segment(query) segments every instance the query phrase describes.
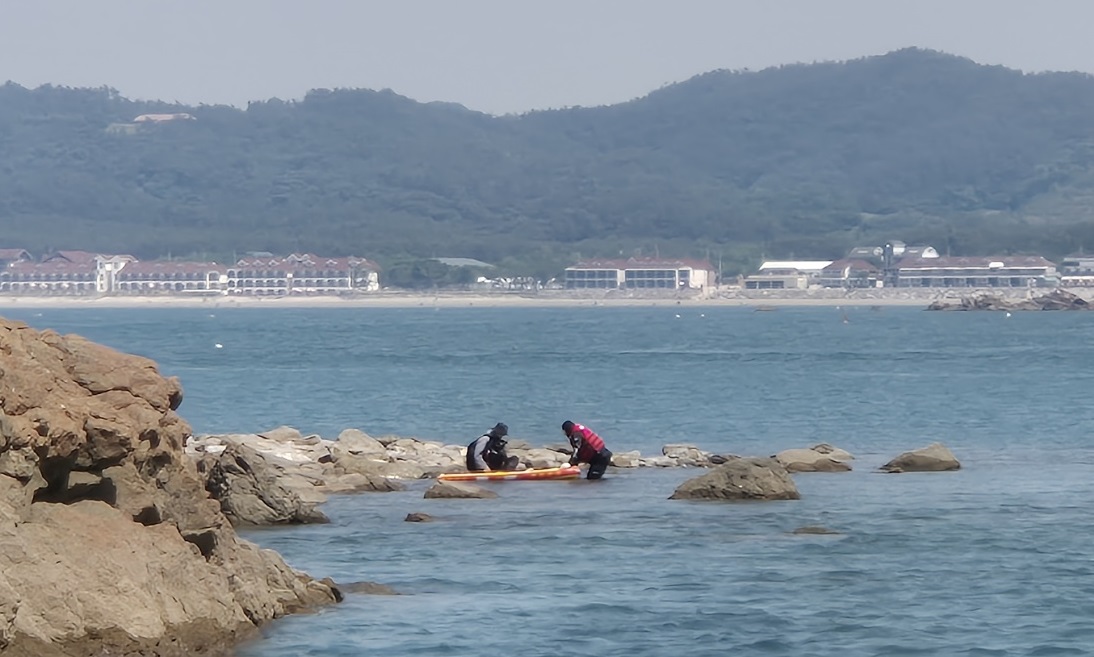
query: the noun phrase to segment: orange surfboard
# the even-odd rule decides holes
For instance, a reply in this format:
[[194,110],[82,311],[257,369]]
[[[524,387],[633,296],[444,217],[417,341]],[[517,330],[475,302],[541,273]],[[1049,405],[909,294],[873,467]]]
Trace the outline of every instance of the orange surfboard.
[[455,473],[446,473],[438,475],[437,479],[444,481],[499,481],[522,480],[560,480],[578,478],[582,470],[576,466],[563,466],[555,468],[533,469],[518,471],[490,471]]

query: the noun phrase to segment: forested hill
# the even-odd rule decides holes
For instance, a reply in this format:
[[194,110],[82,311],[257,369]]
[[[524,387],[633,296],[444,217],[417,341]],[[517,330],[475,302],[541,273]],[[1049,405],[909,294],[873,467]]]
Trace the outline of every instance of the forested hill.
[[[496,118],[446,103],[418,103],[388,91],[311,91],[302,102],[255,101],[246,109],[130,101],[111,89],[0,86],[0,247],[67,248],[129,252],[142,257],[265,250],[389,256],[396,254],[466,256],[497,262],[508,256],[539,267],[575,256],[635,251],[687,254],[716,253],[743,263],[749,255],[837,257],[849,246],[886,239],[925,241],[954,254],[1035,251],[1051,256],[1094,245],[1094,77],[1074,73],[1027,74],[930,51],[912,49],[848,62],[788,66],[756,72],[713,71],[615,106],[563,109]],[[189,113],[195,120],[133,124],[134,117],[150,113]]]

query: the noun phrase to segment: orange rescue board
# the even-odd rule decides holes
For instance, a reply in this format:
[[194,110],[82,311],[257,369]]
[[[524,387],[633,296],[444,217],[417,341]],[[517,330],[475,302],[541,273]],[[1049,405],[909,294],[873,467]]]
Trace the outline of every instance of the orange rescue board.
[[519,471],[486,471],[480,472],[446,473],[438,475],[438,480],[447,481],[499,481],[522,480],[560,480],[578,478],[582,470],[576,466],[564,466],[556,468],[534,469]]

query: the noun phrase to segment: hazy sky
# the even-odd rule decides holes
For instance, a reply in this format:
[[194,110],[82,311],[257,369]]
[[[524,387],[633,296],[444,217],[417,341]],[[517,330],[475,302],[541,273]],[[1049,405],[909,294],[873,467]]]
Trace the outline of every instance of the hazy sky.
[[495,114],[574,105],[597,105],[623,101],[715,68],[754,69],[785,63],[848,59],[917,45],[1029,71],[1076,70],[1094,73],[1094,0],[785,0],[186,0],[0,0],[0,77],[31,87],[46,83],[74,86],[112,86],[131,98],[244,105],[249,99],[300,98],[308,89],[342,87],[388,88],[421,101],[444,100]]

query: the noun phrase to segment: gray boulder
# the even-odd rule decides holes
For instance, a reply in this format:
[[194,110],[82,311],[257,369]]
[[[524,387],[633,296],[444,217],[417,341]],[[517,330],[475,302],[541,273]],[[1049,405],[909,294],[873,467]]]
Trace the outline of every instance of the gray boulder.
[[272,441],[289,443],[290,442],[301,442],[304,438],[300,431],[292,427],[285,426],[282,426],[266,431],[257,434],[258,436]]
[[851,466],[830,456],[811,449],[791,449],[782,451],[774,456],[789,472],[845,472],[851,470]]
[[198,471],[204,475],[206,489],[214,499],[218,500],[222,511],[233,525],[263,525],[317,523],[329,522],[328,518],[311,503],[304,502],[296,492],[284,484],[277,469],[256,451],[242,444],[230,444],[221,454],[208,456],[198,463]]
[[960,469],[960,463],[946,446],[937,442],[922,448],[904,453],[885,464],[880,469],[885,472],[891,473],[951,471]]
[[438,481],[425,491],[424,497],[428,499],[453,499],[464,498],[485,499],[498,498],[497,493],[469,483],[461,482]]
[[635,468],[639,467],[641,460],[641,454],[638,450],[628,451],[629,452],[615,453],[612,456],[611,465],[621,468]]
[[[339,474],[350,473],[356,473],[379,479],[401,479],[406,480],[422,478],[426,472],[425,468],[409,461],[401,460],[396,461],[380,460],[363,456],[356,456],[345,453],[337,454],[334,464],[334,471]],[[384,490],[381,486],[375,490]]]
[[663,446],[662,450],[662,454],[676,462],[677,465],[682,466],[698,467],[711,465],[710,460],[711,454],[693,445],[687,444],[668,444]]
[[789,500],[800,499],[800,495],[786,469],[777,460],[769,458],[742,458],[733,460],[721,465],[702,475],[686,481],[677,488],[669,499],[716,500],[736,501],[755,500]]
[[376,457],[386,459],[386,448],[381,442],[357,429],[346,429],[340,433],[332,448],[335,453],[345,453],[356,456]]
[[820,443],[811,447],[811,450],[827,456],[838,461],[845,461],[854,460],[855,457],[849,452],[840,448],[831,445],[827,443]]

